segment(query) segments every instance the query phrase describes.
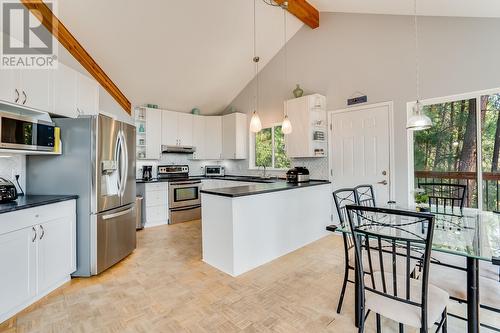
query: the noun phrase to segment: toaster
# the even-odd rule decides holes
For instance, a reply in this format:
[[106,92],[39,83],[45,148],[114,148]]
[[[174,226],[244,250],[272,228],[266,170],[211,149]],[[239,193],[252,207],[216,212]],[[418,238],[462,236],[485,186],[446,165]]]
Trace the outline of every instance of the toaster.
[[308,182],[310,179],[309,171],[307,168],[303,167],[296,167],[287,171],[286,176],[287,182],[292,183],[297,183]]
[[0,203],[16,200],[18,196],[17,190],[14,184],[10,181],[0,177]]

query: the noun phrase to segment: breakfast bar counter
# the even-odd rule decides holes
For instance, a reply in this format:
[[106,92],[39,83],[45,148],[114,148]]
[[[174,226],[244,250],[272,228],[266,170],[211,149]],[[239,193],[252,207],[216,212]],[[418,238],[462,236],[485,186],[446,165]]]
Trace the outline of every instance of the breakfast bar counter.
[[16,200],[8,202],[0,203],[0,214],[6,213],[14,211],[36,207],[75,199],[79,197],[76,195],[25,195],[23,196],[19,196]]
[[202,235],[203,261],[232,276],[237,276],[259,266],[300,248],[327,235],[326,226],[331,224],[331,184],[327,181],[311,181],[306,183],[294,184],[283,182],[266,183],[232,187],[222,189],[202,190]]

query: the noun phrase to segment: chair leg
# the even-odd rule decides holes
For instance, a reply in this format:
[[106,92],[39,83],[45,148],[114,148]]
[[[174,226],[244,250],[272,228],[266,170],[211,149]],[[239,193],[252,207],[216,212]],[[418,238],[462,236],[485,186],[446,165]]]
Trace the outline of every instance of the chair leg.
[[364,313],[364,309],[363,308],[361,309],[360,320],[358,329],[358,333],[364,333],[365,317]]
[[349,269],[347,266],[345,269],[344,279],[342,288],[338,304],[337,309],[337,313],[340,314],[343,303],[344,295],[345,295],[346,287],[348,280],[349,273]]
[[441,331],[443,332],[441,333],[447,333],[447,309],[445,308],[442,314],[442,320],[443,322]]
[[381,318],[380,314],[377,313],[376,316],[376,325],[377,333],[381,333]]

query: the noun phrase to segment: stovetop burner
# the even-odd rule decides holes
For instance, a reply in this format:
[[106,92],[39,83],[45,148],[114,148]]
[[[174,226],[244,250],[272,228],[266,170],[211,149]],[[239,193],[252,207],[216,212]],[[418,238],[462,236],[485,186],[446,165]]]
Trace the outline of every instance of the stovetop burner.
[[185,165],[158,165],[157,170],[157,177],[160,179],[174,179],[185,180],[189,179],[189,166]]

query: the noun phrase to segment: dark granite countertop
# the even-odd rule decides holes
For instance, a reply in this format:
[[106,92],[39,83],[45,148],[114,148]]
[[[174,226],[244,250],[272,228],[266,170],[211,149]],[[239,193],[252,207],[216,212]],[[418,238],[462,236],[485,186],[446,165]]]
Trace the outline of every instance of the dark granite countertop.
[[253,195],[274,192],[279,191],[290,190],[307,187],[329,184],[329,181],[319,180],[310,180],[312,181],[301,183],[295,184],[282,181],[277,181],[270,183],[257,183],[254,185],[247,185],[239,186],[217,189],[205,190],[201,190],[201,193],[223,196],[228,197],[237,197]]
[[26,209],[49,204],[70,200],[79,198],[77,195],[26,195],[24,196],[19,196],[17,200],[9,202],[4,203],[0,203],[0,214],[19,210]]
[[[264,178],[253,176],[238,176],[234,175],[218,176],[207,177],[202,175],[196,176],[190,176],[189,179],[192,180],[215,179],[219,180],[238,181],[250,182],[261,183],[273,183],[285,180],[284,179],[274,178]],[[147,183],[168,182],[170,179],[159,179],[155,178],[151,180],[136,179],[136,183],[140,184],[141,183]]]

